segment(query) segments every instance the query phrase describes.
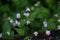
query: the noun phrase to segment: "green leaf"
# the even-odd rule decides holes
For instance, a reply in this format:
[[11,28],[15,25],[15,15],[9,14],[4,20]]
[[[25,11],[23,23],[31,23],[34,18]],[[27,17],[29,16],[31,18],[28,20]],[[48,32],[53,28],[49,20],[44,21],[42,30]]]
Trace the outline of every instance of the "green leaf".
[[24,36],[25,32],[22,28],[19,29],[17,28],[15,29],[20,36]]
[[30,38],[28,36],[24,38],[24,40],[28,40]]
[[48,3],[49,8],[52,8],[53,4],[53,0],[46,0],[47,5]]
[[48,18],[49,14],[49,10],[43,7],[41,7],[39,13],[37,14],[37,18],[38,18],[42,20],[46,18]]
[[48,29],[53,30],[57,30],[57,25],[56,27],[55,19],[51,18],[48,20]]
[[3,25],[2,30],[3,28],[3,32],[6,32],[11,30],[11,26],[10,25],[8,22],[5,22]]
[[11,31],[11,27],[9,23],[6,21],[5,21],[2,28],[3,36],[3,38],[7,39],[8,38],[9,40],[10,36],[6,35],[8,34],[6,33]]

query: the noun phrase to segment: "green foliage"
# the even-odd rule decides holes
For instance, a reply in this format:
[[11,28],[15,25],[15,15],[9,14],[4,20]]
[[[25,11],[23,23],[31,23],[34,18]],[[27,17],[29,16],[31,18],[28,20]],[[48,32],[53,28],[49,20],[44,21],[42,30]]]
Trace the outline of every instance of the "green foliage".
[[[10,0],[8,1],[8,0],[4,0],[4,1],[0,0],[0,26],[1,26],[1,30],[0,31],[2,32],[3,35],[3,38],[5,38],[5,39],[10,39],[10,38],[13,38],[15,36],[15,34],[17,34],[18,36],[26,36],[26,35],[32,34],[34,31],[38,31],[38,32],[45,32],[46,29],[49,29],[49,30],[57,30],[57,25],[58,25],[57,19],[58,20],[58,18],[60,18],[60,3],[57,3],[56,0],[38,0],[40,3],[38,6],[33,5],[37,2],[37,0]],[[10,22],[9,22],[8,17],[11,17],[11,19],[13,19],[13,21],[15,22],[15,20],[18,20],[20,22],[20,25],[19,26],[13,26],[13,24],[10,24]],[[26,11],[26,7],[29,7],[30,8],[30,12],[29,11],[30,14],[29,17],[26,17],[24,16],[24,13],[27,13],[28,11]],[[48,24],[48,27],[44,27],[43,22],[46,19],[47,22]],[[19,19],[16,18],[16,14],[19,13],[21,14],[21,18]],[[28,20],[30,21],[30,24],[29,25],[26,25],[26,22]],[[59,17],[55,17],[54,15],[56,14],[58,14]],[[7,33],[6,32],[10,32],[10,35],[7,35]],[[31,7],[34,7],[34,10],[31,10]],[[29,37],[27,37],[25,39],[27,39],[28,40]],[[15,30],[17,33],[15,33]],[[5,2],[4,2],[5,1]],[[59,24],[60,24],[60,23]]]
[[15,31],[16,30],[20,36],[24,36],[25,34],[25,32],[22,28],[18,29],[16,27]]

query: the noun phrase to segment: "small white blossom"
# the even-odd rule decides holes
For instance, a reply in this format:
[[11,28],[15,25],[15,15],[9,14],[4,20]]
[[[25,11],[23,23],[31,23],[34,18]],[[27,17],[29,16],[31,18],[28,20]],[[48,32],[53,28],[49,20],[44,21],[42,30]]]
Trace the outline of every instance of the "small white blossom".
[[13,23],[14,22],[13,19],[9,19],[11,20],[8,22]]
[[57,29],[60,30],[60,26],[59,24]]
[[0,38],[2,38],[2,33],[0,33]]
[[60,19],[58,19],[58,22],[60,22]]
[[32,33],[36,36],[38,35],[38,32],[36,32]]
[[53,15],[56,17],[58,17],[58,14]]
[[26,23],[27,25],[31,23],[30,22],[29,19]]
[[28,7],[27,6],[26,11],[29,11],[30,13],[30,8]]
[[29,17],[30,13],[24,13],[24,16]]
[[45,32],[48,37],[51,33],[50,30],[46,30],[46,32]]
[[18,22],[17,26],[20,26],[20,22]]
[[47,22],[45,20],[43,23],[44,27],[47,27]]
[[7,35],[10,35],[10,32],[7,32]]
[[34,10],[34,7],[31,7],[31,10]]
[[44,24],[44,27],[47,27],[47,24]]
[[35,6],[39,6],[40,2],[38,1],[33,5]]
[[16,19],[15,23],[18,24],[18,21]]
[[15,24],[18,26],[20,26],[20,21],[19,23],[16,19]]
[[21,17],[20,13],[17,13],[16,15],[16,19],[17,17],[18,19]]
[[12,17],[8,17],[8,20],[12,19],[10,18]]

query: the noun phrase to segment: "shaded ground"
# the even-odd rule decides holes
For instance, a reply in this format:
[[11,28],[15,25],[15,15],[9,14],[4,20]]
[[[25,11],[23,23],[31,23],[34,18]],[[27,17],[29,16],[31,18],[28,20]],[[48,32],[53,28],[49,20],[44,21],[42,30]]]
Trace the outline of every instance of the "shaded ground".
[[[43,33],[38,33],[40,34],[36,37],[29,38],[32,40],[60,40],[60,31],[58,30],[59,31],[54,31],[50,32],[53,33],[49,36],[47,36]],[[24,40],[24,37],[16,37],[18,38],[10,39],[11,40]],[[0,39],[1,40],[9,40],[7,39]]]

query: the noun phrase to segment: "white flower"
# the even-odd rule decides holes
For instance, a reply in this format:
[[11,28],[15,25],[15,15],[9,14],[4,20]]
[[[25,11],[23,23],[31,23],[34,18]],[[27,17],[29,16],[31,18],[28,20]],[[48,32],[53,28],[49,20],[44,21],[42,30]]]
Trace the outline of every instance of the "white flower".
[[44,27],[47,27],[47,24],[44,24]]
[[17,17],[18,19],[21,17],[20,13],[17,13],[16,15],[16,19]]
[[15,24],[18,26],[20,26],[20,21],[19,23],[16,19]]
[[36,32],[32,33],[36,36],[38,35],[38,32]]
[[13,23],[14,22],[13,19],[9,19],[11,20],[8,22]]
[[58,22],[60,22],[60,19],[58,19]]
[[26,11],[29,11],[30,13],[30,8],[28,7],[27,6]]
[[30,22],[29,19],[26,23],[27,25],[31,23]]
[[60,26],[59,24],[57,29],[60,30]]
[[31,7],[31,10],[34,10],[34,7]]
[[2,33],[0,33],[0,38],[2,38]]
[[17,26],[20,26],[20,22],[18,22]]
[[44,27],[47,27],[47,22],[45,20],[43,23]]
[[29,17],[30,13],[24,13],[24,16]]
[[39,6],[40,2],[38,1],[33,5],[35,6]]
[[7,35],[10,35],[10,32],[7,32]]
[[45,32],[48,37],[51,33],[50,30],[46,30],[46,32]]
[[58,17],[58,14],[53,15],[56,17]]
[[12,19],[10,18],[12,17],[8,17],[8,20]]

